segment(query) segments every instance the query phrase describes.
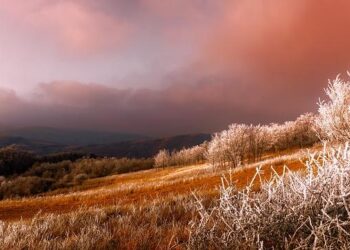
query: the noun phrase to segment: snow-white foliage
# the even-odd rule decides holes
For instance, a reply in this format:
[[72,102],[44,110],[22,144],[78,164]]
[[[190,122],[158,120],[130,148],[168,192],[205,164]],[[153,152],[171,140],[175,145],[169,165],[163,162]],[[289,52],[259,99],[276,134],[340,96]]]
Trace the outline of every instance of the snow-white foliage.
[[168,150],[162,149],[164,150],[160,150],[154,158],[155,163],[155,167],[159,168],[164,167],[168,165],[168,161],[170,157],[170,154]]
[[294,121],[286,122],[283,124],[272,124],[263,126],[259,125],[257,126],[241,124],[231,124],[228,129],[214,135],[208,146],[207,158],[210,163],[215,166],[221,166],[228,165],[236,167],[245,161],[252,162],[260,160],[263,154],[268,151],[272,151],[283,150],[288,148],[309,146],[313,144],[318,140],[317,135],[314,129],[315,117],[313,114],[309,113],[302,115]]
[[207,143],[202,143],[204,144],[194,146],[190,148],[185,148],[179,151],[174,151],[171,155],[171,157],[170,161],[172,165],[183,165],[194,164],[199,163],[204,161],[207,148]]
[[276,151],[294,147],[300,147],[309,146],[315,143],[318,139],[317,135],[314,128],[315,118],[313,114],[308,113],[298,117],[295,121],[287,122],[283,124],[257,125],[234,124],[230,125],[228,129],[213,135],[212,139],[209,143],[205,143],[189,148],[185,148],[179,151],[170,152],[164,149],[159,151],[155,158],[155,166],[159,167],[194,164],[207,160],[214,166],[224,166],[228,165],[234,167],[241,165],[244,161],[251,162],[261,160],[263,154],[269,151]]
[[287,148],[309,146],[315,143],[318,139],[317,133],[315,128],[316,116],[311,113],[307,113],[300,116],[294,121],[288,121],[282,124],[271,124],[269,127],[269,137],[271,141],[270,144],[274,149],[278,150],[289,149]]
[[194,146],[189,148],[185,148],[181,150],[170,153],[166,150],[160,150],[156,156],[155,157],[155,167],[176,166],[187,165],[191,164],[195,164],[203,162],[205,160],[205,156],[207,149],[207,144],[206,142],[199,145]]
[[208,146],[208,152],[207,157],[210,163],[214,165],[225,165],[227,162],[236,167],[241,164],[244,159],[251,157],[256,158],[260,157],[264,149],[268,146],[267,135],[268,134],[266,126],[257,126],[241,124],[231,124],[228,130],[223,131],[214,135]]
[[328,140],[337,141],[346,141],[350,140],[350,81],[345,82],[338,76],[336,79],[329,83],[328,87],[325,91],[329,98],[329,102],[321,101],[319,104],[319,117],[317,120],[317,124],[321,132],[321,136]]
[[324,151],[317,153],[309,153],[309,158],[306,163],[306,172],[290,172],[286,166],[281,176],[276,173],[268,183],[262,183],[258,167],[254,179],[261,182],[261,192],[252,192],[252,184],[247,186],[244,190],[237,190],[231,181],[224,179],[220,191],[220,197],[215,206],[208,209],[197,199],[197,205],[200,218],[192,221],[192,234],[189,248],[194,249],[350,249],[350,151],[348,143],[336,149],[324,147]]

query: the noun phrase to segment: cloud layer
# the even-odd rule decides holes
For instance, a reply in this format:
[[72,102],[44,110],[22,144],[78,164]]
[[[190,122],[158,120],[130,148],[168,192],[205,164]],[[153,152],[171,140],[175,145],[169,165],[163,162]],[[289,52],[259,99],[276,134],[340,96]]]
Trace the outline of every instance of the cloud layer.
[[[109,71],[112,81],[106,84],[103,79],[91,80],[95,83],[67,78],[63,69],[54,69],[62,72],[62,77],[40,83],[31,97],[21,98],[13,90],[0,90],[0,113],[5,123],[24,125],[40,125],[115,130],[158,135],[194,132],[212,132],[223,128],[231,122],[264,123],[293,119],[300,113],[317,110],[316,103],[329,79],[350,68],[350,56],[347,50],[350,43],[350,17],[348,13],[350,2],[346,0],[332,1],[320,0],[212,1],[201,0],[183,1],[165,1],[155,0],[121,1],[104,0],[98,1],[48,1],[44,0],[20,1],[0,0],[0,15],[17,27],[31,33],[39,34],[41,39],[54,46],[58,44],[62,54],[81,57],[85,61],[99,55],[107,60],[107,53],[126,61],[135,54],[139,64],[144,65],[141,77],[117,79],[113,74],[118,71],[111,62]],[[81,76],[95,69],[90,67],[80,71]],[[103,65],[96,62],[96,72]],[[138,87],[134,87],[135,78]],[[135,70],[135,75],[141,74]]]

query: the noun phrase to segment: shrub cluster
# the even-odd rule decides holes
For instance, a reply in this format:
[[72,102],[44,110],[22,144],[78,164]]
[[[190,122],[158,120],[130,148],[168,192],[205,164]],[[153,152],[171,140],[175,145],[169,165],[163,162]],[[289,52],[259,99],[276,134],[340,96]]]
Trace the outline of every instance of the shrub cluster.
[[42,156],[37,155],[16,145],[13,145],[1,148],[0,149],[0,175],[5,176],[18,175],[30,169],[34,164],[39,163],[56,163],[68,160],[72,162],[85,157],[93,158],[95,156],[77,152],[66,152],[50,154]]
[[207,143],[205,142],[206,143],[189,148],[185,148],[181,150],[177,151],[174,151],[170,153],[168,150],[164,149],[160,150],[156,156],[154,158],[155,163],[155,167],[177,166],[181,166],[201,163],[205,161],[205,157],[207,149]]
[[61,188],[66,188],[81,185],[86,180],[90,178],[102,177],[107,175],[124,173],[153,168],[153,159],[130,159],[124,158],[120,159],[112,158],[102,158],[100,159],[84,158],[74,162],[68,160],[55,163],[36,163],[28,170],[19,176],[6,179],[3,179],[0,184],[0,198],[4,199],[4,198],[28,196]]
[[316,116],[310,113],[299,116],[295,121],[286,122],[283,124],[272,124],[263,126],[259,125],[234,124],[230,125],[228,129],[218,133],[214,134],[211,141],[194,147],[171,152],[165,149],[160,150],[154,158],[156,167],[196,164],[208,160],[213,166],[224,166],[229,165],[235,168],[243,162],[254,162],[260,160],[265,152],[275,152],[291,148],[310,146],[319,141],[317,130],[315,124]]
[[317,134],[315,127],[315,121],[316,117],[312,114],[308,113],[299,117],[294,121],[286,122],[283,124],[272,124],[263,126],[259,125],[258,126],[241,124],[234,124],[230,125],[228,130],[223,131],[214,135],[208,146],[207,158],[212,165],[219,166],[229,165],[235,167],[246,161],[249,162],[253,162],[261,159],[264,153],[274,151],[278,151],[296,147],[303,147],[312,145],[319,140]]

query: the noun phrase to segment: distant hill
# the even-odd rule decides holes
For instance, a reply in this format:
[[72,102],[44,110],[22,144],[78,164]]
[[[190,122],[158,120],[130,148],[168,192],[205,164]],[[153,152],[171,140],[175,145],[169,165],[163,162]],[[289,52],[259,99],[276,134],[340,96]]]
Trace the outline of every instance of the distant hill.
[[[129,141],[125,141],[114,143],[108,143],[111,139],[102,140],[102,136],[98,138],[98,142],[102,144],[86,145],[77,145],[78,137],[84,133],[82,132],[79,136],[71,135],[77,140],[69,139],[65,139],[53,141],[45,140],[43,139],[50,139],[50,137],[46,135],[39,135],[36,139],[33,134],[31,134],[25,138],[18,136],[12,136],[0,135],[0,147],[12,145],[17,145],[23,148],[34,152],[38,154],[47,154],[51,153],[72,151],[75,152],[82,152],[91,154],[95,154],[99,156],[130,157],[133,158],[150,157],[154,156],[160,149],[177,150],[181,149],[185,147],[189,147],[200,144],[211,138],[211,134],[198,134],[182,135],[157,139],[145,139]],[[57,141],[66,142],[70,142],[70,140],[74,142],[74,144],[57,143]],[[85,139],[87,142],[91,142],[92,140]],[[80,140],[81,144],[84,140]]]
[[76,149],[77,150],[85,152],[102,156],[129,157],[132,158],[151,157],[155,155],[160,149],[177,150],[181,149],[185,147],[191,147],[203,143],[211,138],[211,134],[193,134],[189,135],[184,135],[148,140],[142,140],[123,142],[113,144],[103,145],[93,145]]
[[46,154],[65,151],[67,146],[50,142],[41,141],[37,140],[31,140],[20,137],[10,136],[0,136],[0,147],[3,147],[11,145],[15,145],[19,146],[24,149],[35,152],[35,153],[40,154]]
[[4,137],[18,137],[32,141],[31,140],[48,142],[61,145],[80,146],[102,144],[107,144],[116,143],[126,141],[148,139],[149,137],[134,134],[122,133],[108,132],[104,132],[84,130],[62,129],[53,128],[45,127],[25,127],[27,128],[22,128],[7,130],[0,131],[0,135]]

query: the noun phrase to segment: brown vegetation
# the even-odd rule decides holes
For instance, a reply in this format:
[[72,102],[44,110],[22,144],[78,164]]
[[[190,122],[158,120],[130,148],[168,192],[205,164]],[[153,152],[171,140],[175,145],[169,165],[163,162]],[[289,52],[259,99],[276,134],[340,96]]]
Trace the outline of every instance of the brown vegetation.
[[[212,167],[206,164],[202,164],[177,168],[173,167],[164,169],[155,169],[88,180],[83,183],[79,188],[73,189],[77,192],[69,192],[68,194],[66,189],[60,189],[54,192],[48,193],[42,197],[8,200],[0,201],[0,220],[16,220],[20,218],[30,218],[39,212],[46,213],[66,213],[77,209],[82,206],[94,207],[95,206],[103,206],[115,204],[124,205],[131,205],[146,204],[155,201],[179,195],[190,195],[192,191],[211,196],[217,194],[217,187],[220,183],[223,174],[230,174],[238,187],[244,187],[251,179],[254,175],[255,171],[255,164],[250,167],[242,167],[231,171],[226,169],[219,171],[213,171]],[[266,179],[270,178],[272,172],[270,166],[275,165],[277,171],[282,171],[283,164],[287,164],[292,169],[298,170],[304,166],[299,160],[300,154],[293,155],[288,159],[281,159],[278,157],[265,162],[263,168]]]
[[0,198],[2,199],[7,198],[28,196],[64,188],[76,188],[83,184],[88,179],[106,176],[114,174],[119,174],[153,168],[153,159],[131,159],[121,158],[123,159],[107,158],[97,159],[85,158],[74,161],[67,160],[59,162],[55,162],[56,156],[52,159],[54,163],[46,162],[34,164],[31,168],[26,171],[19,176],[10,177],[6,179],[2,180],[0,187]]
[[[20,249],[24,247],[31,249],[157,249],[187,249],[191,228],[190,222],[199,215],[193,205],[194,198],[193,193],[201,198],[206,207],[211,207],[219,194],[218,188],[223,175],[232,180],[238,187],[243,188],[251,181],[255,174],[256,164],[231,170],[225,169],[213,171],[212,167],[206,164],[191,166],[150,170],[86,180],[77,192],[64,194],[65,190],[57,190],[55,194],[49,193],[41,197],[12,200],[5,200],[0,202],[0,218],[3,222],[1,238],[11,237],[6,243],[0,243],[3,248],[14,249]],[[275,156],[262,162],[263,178],[267,180],[273,175],[272,165],[280,175],[283,170],[283,165],[287,164],[293,170],[300,170],[305,167],[299,159],[305,155],[301,152],[296,152],[284,157]]]

